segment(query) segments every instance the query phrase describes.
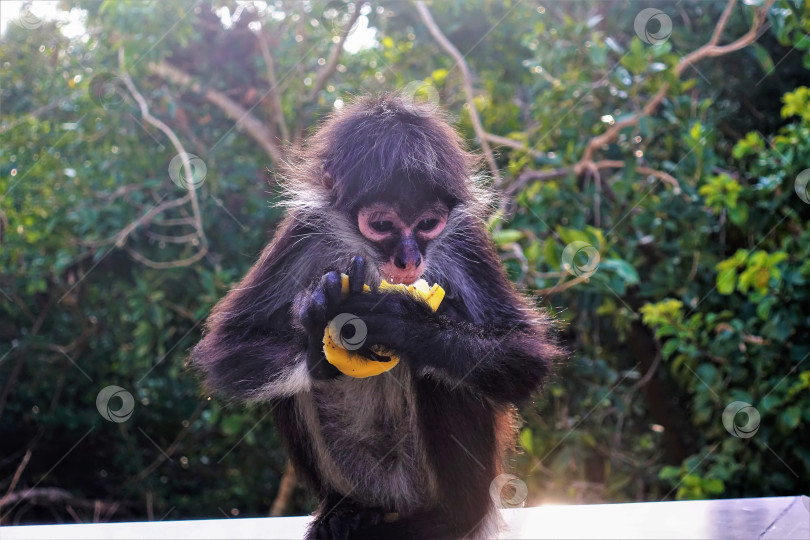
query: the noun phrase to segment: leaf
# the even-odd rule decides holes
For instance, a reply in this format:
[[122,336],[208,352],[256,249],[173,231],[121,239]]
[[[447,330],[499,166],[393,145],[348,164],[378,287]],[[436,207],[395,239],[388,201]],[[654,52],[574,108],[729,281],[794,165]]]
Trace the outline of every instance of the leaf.
[[700,487],[702,479],[698,476],[693,474],[687,474],[682,478],[682,482],[684,486],[689,488]]
[[521,445],[529,454],[533,454],[534,450],[533,445],[533,437],[531,429],[526,428],[521,431],[520,437],[520,441]]
[[599,265],[600,270],[607,270],[615,272],[625,283],[627,285],[634,285],[639,283],[639,277],[637,271],[626,261],[619,259],[609,259],[605,260],[602,260]]
[[795,429],[799,424],[801,417],[801,407],[795,406],[787,409],[779,416],[783,424],[789,429]]
[[680,477],[680,468],[674,466],[668,465],[661,468],[658,475],[659,479],[664,480],[672,480],[676,479]]
[[725,489],[724,482],[720,479],[716,478],[712,478],[705,481],[703,488],[706,493],[713,494],[719,494],[723,493]]
[[756,42],[751,45],[751,50],[763,71],[763,72],[768,73],[774,69],[774,63],[770,55],[765,47]]
[[560,270],[560,258],[556,250],[556,243],[553,237],[550,236],[546,238],[543,249],[545,261],[552,269],[556,270]]
[[700,378],[702,383],[701,387],[701,391],[707,387],[703,385],[713,386],[712,385],[715,381],[717,377],[717,369],[711,364],[701,364],[697,369],[696,373]]
[[513,229],[502,229],[502,230],[493,232],[493,241],[499,246],[504,246],[516,242],[522,238],[523,238],[524,234],[522,231]]
[[773,296],[768,296],[761,302],[757,305],[756,312],[758,317],[763,320],[767,321],[769,318],[770,310],[778,301],[777,297]]
[[566,245],[576,241],[581,241],[591,245],[592,240],[584,231],[557,226],[556,231],[561,239]]
[[762,399],[757,406],[761,414],[765,414],[769,411],[778,406],[782,405],[782,397],[773,394],[769,394]]
[[647,64],[647,60],[642,41],[636,36],[631,43],[630,51],[621,58],[620,62],[630,73],[637,75],[644,72]]
[[742,225],[746,223],[748,219],[748,205],[740,203],[734,207],[729,209],[728,214],[730,219],[734,224],[738,225]]
[[534,241],[523,251],[526,257],[530,264],[536,264],[541,254],[542,247],[539,241]]
[[718,292],[724,295],[729,295],[733,293],[737,282],[737,273],[736,266],[722,271],[717,276],[716,281]]
[[668,359],[673,353],[677,351],[680,342],[676,339],[671,339],[666,341],[662,348],[661,352],[663,359]]
[[431,73],[431,77],[436,84],[442,84],[448,75],[448,71],[445,69],[436,69]]
[[699,140],[702,134],[702,126],[700,122],[695,122],[689,130],[689,136],[695,141]]
[[607,52],[608,48],[605,46],[594,45],[589,49],[589,53],[592,64],[596,67],[605,67],[607,60]]
[[689,90],[694,87],[697,83],[697,79],[693,78],[692,79],[688,79],[683,81],[680,86],[680,90],[682,94],[683,93]]
[[798,87],[795,91],[786,93],[782,98],[784,105],[781,111],[782,118],[787,118],[794,115],[799,115],[806,119],[810,119],[810,89],[806,87]]

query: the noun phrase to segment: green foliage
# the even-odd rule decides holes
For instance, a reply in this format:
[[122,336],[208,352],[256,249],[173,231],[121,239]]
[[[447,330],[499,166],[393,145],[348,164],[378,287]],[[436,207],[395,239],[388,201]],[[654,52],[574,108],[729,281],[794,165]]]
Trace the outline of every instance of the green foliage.
[[[781,271],[775,266],[781,262],[788,259],[788,254],[784,252],[769,254],[761,250],[750,254],[745,250],[738,250],[734,256],[717,264],[717,289],[722,294],[731,294],[736,289],[744,293],[753,288],[752,300],[762,300],[769,290],[769,285],[773,280],[775,287],[781,278]],[[742,271],[738,274],[739,267],[745,267]]]
[[800,116],[805,123],[810,122],[810,88],[806,87],[799,87],[793,92],[786,93],[783,97],[784,106],[781,111],[781,115],[785,118],[795,115]]
[[663,467],[659,475],[661,479],[666,481],[677,482],[676,498],[690,500],[712,498],[722,494],[725,490],[724,482],[718,478],[703,478],[697,475],[691,474],[687,468],[688,464],[686,463],[680,467],[669,466]]
[[[673,299],[667,299],[656,303],[650,303],[643,305],[640,309],[643,323],[655,329],[656,333],[656,337],[663,337],[675,334],[677,330],[683,328],[683,302]],[[664,357],[668,356],[664,350]]]
[[732,178],[726,174],[710,177],[707,183],[699,188],[698,193],[703,196],[707,204],[717,213],[724,209],[734,210],[737,206],[738,196],[743,187]]
[[[799,174],[810,168],[810,3],[782,0],[768,13],[769,30],[751,47],[717,58],[707,57],[678,77],[675,70],[684,56],[709,41],[724,4],[693,2],[655,4],[673,20],[673,35],[653,46],[636,37],[632,23],[645,2],[575,2],[550,5],[457,1],[431,4],[434,19],[464,56],[474,76],[475,105],[486,131],[517,141],[526,148],[496,147],[496,157],[507,187],[528,170],[556,171],[546,180],[524,182],[489,226],[512,279],[558,317],[570,355],[536,401],[522,408],[521,451],[511,465],[529,487],[529,503],[564,500],[586,502],[773,495],[805,492],[810,474],[810,285],[810,205],[797,194]],[[183,363],[211,307],[243,276],[271,235],[282,212],[269,204],[278,196],[269,155],[204,94],[214,89],[248,111],[278,139],[299,142],[319,118],[353,95],[402,88],[415,81],[429,84],[466,139],[477,145],[458,67],[438,44],[408,3],[373,2],[362,12],[377,32],[367,48],[344,54],[321,90],[312,92],[347,14],[321,3],[277,2],[263,12],[219,0],[197,3],[80,1],[87,14],[87,38],[67,39],[52,22],[29,28],[11,22],[0,40],[4,69],[0,95],[0,442],[2,477],[11,479],[29,447],[32,453],[16,487],[61,487],[77,497],[123,502],[113,519],[192,518],[267,514],[287,459],[265,407],[242,408],[206,398]],[[195,238],[191,201],[141,221],[154,206],[186,196],[166,171],[177,152],[163,132],[144,122],[138,104],[119,79],[118,48],[123,47],[127,70],[150,108],[208,168],[206,178],[196,191],[205,239]],[[120,425],[101,419],[94,404],[100,388],[114,384],[131,391],[137,403],[132,417]],[[660,91],[663,102],[595,150],[594,158],[613,164],[577,175],[572,170],[594,137],[635,116]],[[735,437],[723,424],[722,412],[733,401],[753,404],[762,419],[750,438]],[[721,43],[747,33],[753,8],[744,3],[734,8]],[[165,80],[152,70],[162,60],[191,75],[193,86]],[[12,513],[23,522],[52,521],[51,509],[37,508]],[[314,502],[298,489],[287,512],[309,512]],[[260,24],[273,62],[264,55],[250,23]],[[227,29],[214,11],[227,9],[234,21]],[[204,250],[204,257],[188,265],[172,265]],[[99,94],[94,85],[109,79],[112,92]],[[414,99],[433,99],[428,87],[420,86]],[[60,519],[72,519],[63,508],[53,508]],[[170,266],[146,266],[138,256]]]

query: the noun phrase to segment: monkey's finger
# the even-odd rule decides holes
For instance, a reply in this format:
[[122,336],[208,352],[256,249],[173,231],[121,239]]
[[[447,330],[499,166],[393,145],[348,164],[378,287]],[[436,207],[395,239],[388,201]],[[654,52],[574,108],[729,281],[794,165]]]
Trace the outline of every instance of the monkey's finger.
[[320,287],[316,287],[302,307],[299,316],[302,324],[307,331],[312,334],[316,334],[323,331],[327,321],[327,305],[325,293]]
[[315,334],[311,334],[308,341],[307,352],[307,366],[309,374],[313,379],[320,380],[326,380],[336,378],[341,374],[339,370],[325,359],[323,352],[323,346],[322,337],[318,338]]
[[354,256],[351,261],[350,267],[348,271],[349,283],[349,294],[353,295],[362,293],[365,279],[365,262],[363,258],[359,256]]
[[368,348],[362,352],[362,356],[363,356],[369,360],[379,362],[390,362],[393,358],[389,356],[381,354],[370,348]]
[[323,288],[326,300],[327,308],[327,317],[331,319],[335,315],[341,300],[341,279],[340,274],[335,270],[324,275],[319,286]]

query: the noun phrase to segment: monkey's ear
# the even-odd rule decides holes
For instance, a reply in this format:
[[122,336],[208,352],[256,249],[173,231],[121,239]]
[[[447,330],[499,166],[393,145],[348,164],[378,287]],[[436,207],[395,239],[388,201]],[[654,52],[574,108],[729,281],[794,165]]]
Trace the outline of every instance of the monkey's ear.
[[334,181],[331,175],[326,170],[326,160],[324,160],[321,165],[321,183],[326,189],[331,190],[334,185]]

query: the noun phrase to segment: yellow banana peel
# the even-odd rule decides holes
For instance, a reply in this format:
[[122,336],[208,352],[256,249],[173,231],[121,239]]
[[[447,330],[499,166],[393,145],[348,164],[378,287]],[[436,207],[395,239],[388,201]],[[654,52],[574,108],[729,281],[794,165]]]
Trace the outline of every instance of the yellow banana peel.
[[[344,342],[339,335],[340,329],[330,321],[325,330],[323,341],[324,346],[323,350],[327,361],[343,373],[354,378],[364,378],[378,375],[391,369],[398,364],[399,359],[394,352],[378,346],[371,347],[374,353],[381,356],[390,357],[390,361],[380,361],[370,360],[363,356],[343,347]],[[407,293],[425,301],[436,312],[445,295],[444,289],[436,283],[431,288],[424,279],[420,279],[411,285],[397,284],[391,284],[383,280],[379,288],[382,291],[390,291],[400,293]],[[349,296],[349,277],[345,274],[341,274],[342,283],[341,292],[343,299]],[[368,286],[364,285],[364,293],[371,290]]]

